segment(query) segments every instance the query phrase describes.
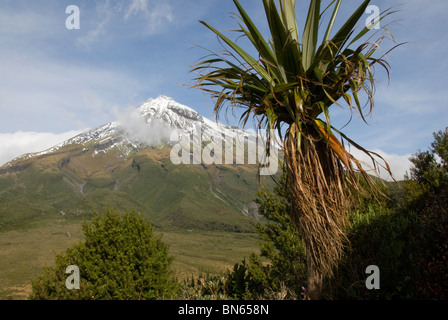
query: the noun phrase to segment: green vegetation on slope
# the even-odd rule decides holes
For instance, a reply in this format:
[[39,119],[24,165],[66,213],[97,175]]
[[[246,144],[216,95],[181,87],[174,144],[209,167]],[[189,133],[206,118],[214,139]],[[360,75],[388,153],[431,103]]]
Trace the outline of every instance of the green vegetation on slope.
[[[88,215],[94,210],[100,210],[108,206],[123,210],[132,209],[144,213],[156,226],[166,228],[193,228],[207,230],[211,229],[244,232],[254,231],[253,218],[249,216],[248,209],[254,204],[253,200],[255,193],[259,186],[256,179],[257,166],[195,165],[173,165],[169,158],[169,149],[148,148],[126,160],[113,154],[95,154],[71,147],[66,151],[17,162],[10,168],[2,168],[0,175],[0,230],[12,228],[24,220],[47,214],[76,215]],[[263,184],[272,184],[269,178]]]

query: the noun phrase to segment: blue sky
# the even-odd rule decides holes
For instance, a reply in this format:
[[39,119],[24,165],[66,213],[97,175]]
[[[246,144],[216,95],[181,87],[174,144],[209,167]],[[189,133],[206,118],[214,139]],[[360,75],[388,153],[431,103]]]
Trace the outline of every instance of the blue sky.
[[[0,165],[23,153],[39,151],[62,141],[86,129],[93,128],[116,119],[119,114],[131,106],[136,107],[148,99],[163,94],[193,108],[206,117],[213,118],[211,99],[196,89],[190,89],[195,75],[189,72],[190,66],[207,53],[194,45],[199,45],[214,50],[220,50],[216,37],[197,21],[204,20],[224,31],[237,28],[231,12],[236,11],[231,0],[67,0],[0,0]],[[398,7],[399,11],[385,21],[397,42],[412,42],[393,51],[387,58],[391,66],[390,84],[384,72],[376,72],[377,86],[374,112],[367,126],[357,117],[342,131],[368,149],[379,151],[392,165],[399,179],[409,166],[408,157],[419,150],[426,150],[432,141],[432,133],[448,126],[446,75],[448,71],[448,3],[444,0],[407,0]],[[241,0],[243,5],[256,22],[265,25],[263,8],[260,0]],[[80,29],[67,30],[66,25],[66,8],[71,4],[80,8]],[[299,24],[304,22],[308,1],[296,0]],[[345,0],[342,5],[341,22],[360,1]],[[371,4],[376,5],[382,10],[399,5],[402,1],[372,0]],[[335,124],[342,126],[348,118],[348,112],[334,109]],[[394,44],[388,41],[383,47],[386,51]]]

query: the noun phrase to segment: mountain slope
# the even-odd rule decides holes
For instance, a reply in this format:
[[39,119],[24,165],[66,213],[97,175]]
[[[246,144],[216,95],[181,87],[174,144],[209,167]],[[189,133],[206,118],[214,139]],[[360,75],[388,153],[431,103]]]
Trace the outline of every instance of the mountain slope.
[[[19,157],[0,168],[0,229],[10,227],[27,219],[38,219],[41,215],[72,217],[90,215],[93,210],[101,210],[110,205],[121,210],[134,209],[148,216],[155,225],[165,228],[183,228],[216,229],[234,231],[250,231],[257,216],[253,200],[259,187],[257,183],[257,165],[206,164],[173,164],[170,158],[172,145],[169,138],[175,129],[192,134],[199,125],[212,136],[233,137],[244,132],[239,129],[219,125],[201,116],[191,108],[182,105],[167,97],[161,96],[156,99],[151,99],[122,117],[119,121],[107,124],[81,134],[45,151]],[[271,178],[266,177],[264,183],[272,184]],[[201,143],[193,135],[193,143]]]

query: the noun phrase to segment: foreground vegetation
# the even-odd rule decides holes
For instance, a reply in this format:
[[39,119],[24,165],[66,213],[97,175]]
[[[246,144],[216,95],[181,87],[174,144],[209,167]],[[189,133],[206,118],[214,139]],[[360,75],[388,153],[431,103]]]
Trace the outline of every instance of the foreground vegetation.
[[[435,140],[428,151],[418,153],[410,159],[415,166],[402,183],[378,184],[384,193],[379,203],[372,195],[362,195],[355,199],[353,209],[349,215],[350,226],[347,231],[346,248],[332,278],[325,278],[324,299],[405,299],[444,300],[448,298],[448,128],[433,135]],[[306,272],[306,257],[301,240],[296,231],[291,225],[288,213],[290,204],[286,186],[287,182],[284,178],[274,193],[260,192],[258,201],[261,206],[261,213],[271,221],[268,225],[258,225],[258,233],[266,240],[260,254],[271,262],[267,265],[260,262],[260,256],[252,254],[247,263],[236,264],[233,271],[219,277],[212,277],[191,283],[190,291],[193,298],[220,298],[224,296],[240,299],[300,299],[306,296],[305,290],[308,279]],[[380,290],[370,290],[366,289],[366,268],[370,265],[377,265],[380,270]]]
[[[415,166],[407,180],[382,186],[390,199],[382,199],[381,205],[369,197],[359,197],[357,208],[351,212],[349,238],[343,259],[332,282],[328,282],[324,298],[349,299],[446,299],[447,283],[447,190],[447,130],[436,133],[433,145],[426,151],[417,153],[412,159]],[[274,192],[260,191],[259,196],[260,211],[270,223],[257,226],[259,231],[265,230],[264,234],[195,230],[163,230],[162,240],[169,245],[170,253],[174,258],[171,266],[178,281],[185,289],[178,294],[180,298],[196,299],[213,298],[302,298],[307,279],[303,270],[304,260],[299,237],[292,238],[295,231],[288,223],[288,193],[279,186]],[[60,253],[85,239],[80,222],[91,217],[54,216],[45,215],[30,219],[24,220],[14,229],[0,232],[0,299],[22,299],[28,297],[31,292],[30,280],[36,278],[44,266],[55,266],[55,253]],[[365,267],[371,264],[378,265],[381,271],[381,290],[367,290],[365,286]],[[260,238],[266,240],[259,246]],[[158,230],[154,233],[159,235],[162,231]]]
[[[264,189],[258,192],[258,202],[261,214],[268,222],[258,224],[256,230],[262,240],[259,252],[241,256],[242,260],[223,273],[217,272],[187,273],[180,278],[171,273],[171,260],[168,249],[159,236],[153,236],[150,224],[134,213],[126,213],[121,218],[117,213],[106,211],[103,220],[95,218],[92,225],[84,227],[86,241],[67,250],[66,254],[56,257],[56,267],[48,269],[34,282],[32,298],[57,298],[138,299],[143,298],[160,299],[302,299],[306,297],[307,275],[305,246],[289,215],[290,197],[285,175],[272,193]],[[349,216],[350,225],[347,230],[346,249],[332,277],[324,278],[324,299],[447,299],[448,279],[448,221],[447,217],[448,167],[448,128],[435,134],[435,140],[428,151],[417,153],[411,160],[414,166],[406,180],[400,183],[377,183],[383,192],[380,202],[369,194],[360,195],[353,203]],[[63,272],[68,263],[81,265],[89,276],[80,279],[89,288],[87,295],[64,288],[66,276]],[[380,290],[367,290],[365,268],[370,265],[377,265],[380,270]],[[237,249],[244,238],[234,239],[234,255],[243,253]],[[145,230],[144,237],[139,237],[135,230]],[[211,257],[204,242],[204,257]],[[131,284],[143,283],[152,284],[145,288]],[[95,279],[102,285],[94,285],[91,279]],[[187,231],[179,237],[187,239]],[[143,273],[141,266],[147,267]],[[114,271],[109,274],[103,270]],[[175,254],[181,254],[178,248]]]

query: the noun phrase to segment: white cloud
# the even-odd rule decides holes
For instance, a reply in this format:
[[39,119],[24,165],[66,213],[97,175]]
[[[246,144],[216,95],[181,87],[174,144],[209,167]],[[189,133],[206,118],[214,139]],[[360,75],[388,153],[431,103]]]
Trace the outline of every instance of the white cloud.
[[123,20],[128,21],[130,17],[137,17],[141,14],[146,21],[147,25],[147,31],[151,33],[155,32],[160,25],[165,21],[172,22],[173,20],[173,13],[170,5],[165,2],[158,2],[147,0],[133,0],[126,13]]
[[148,1],[146,0],[133,0],[126,13],[124,19],[127,20],[128,20],[130,16],[134,16],[140,14],[138,13],[142,12],[146,15],[150,14],[149,13],[148,5]]
[[[394,154],[390,154],[378,149],[372,151],[376,153],[384,159],[383,162],[380,158],[376,157],[375,158],[380,165],[384,165],[384,160],[386,161],[390,167],[394,179],[398,181],[403,180],[406,173],[409,173],[412,164],[409,159],[411,156],[411,154],[400,155]],[[373,170],[373,166],[371,158],[367,156],[364,152],[352,147],[349,151],[351,152],[353,156],[362,162],[365,169],[372,169],[369,173],[373,175],[376,175]],[[391,181],[392,179],[387,171],[383,166],[377,167],[379,175],[383,180]]]
[[99,38],[105,34],[108,26],[112,18],[113,12],[112,7],[111,9],[109,0],[96,5],[96,9],[99,20],[94,27],[87,32],[87,34],[77,39],[78,43],[86,48],[88,48],[93,44],[97,42]]
[[[87,48],[96,43],[102,39],[108,39],[107,35],[113,35],[116,26],[124,27],[119,22],[123,21],[127,23],[133,22],[132,32],[135,36],[136,31],[142,32],[145,35],[157,33],[162,30],[161,26],[166,22],[172,22],[174,18],[172,7],[166,1],[142,0],[132,0],[129,5],[129,1],[114,1],[112,5],[110,1],[101,2],[96,8],[98,20],[85,35],[78,38],[78,44]],[[137,29],[134,27],[136,22],[138,25]],[[92,16],[92,21],[96,18]]]
[[19,131],[15,133],[4,133],[0,134],[0,166],[15,158],[27,153],[31,153],[43,151],[52,147],[60,143],[81,133],[82,131],[75,130],[59,134],[40,132],[27,132]]
[[129,107],[123,112],[115,111],[117,120],[120,124],[133,139],[146,144],[155,146],[170,139],[170,136],[173,129],[165,124],[163,121],[157,119],[153,119],[151,123],[147,122],[144,117],[141,116],[138,109],[134,107]]

